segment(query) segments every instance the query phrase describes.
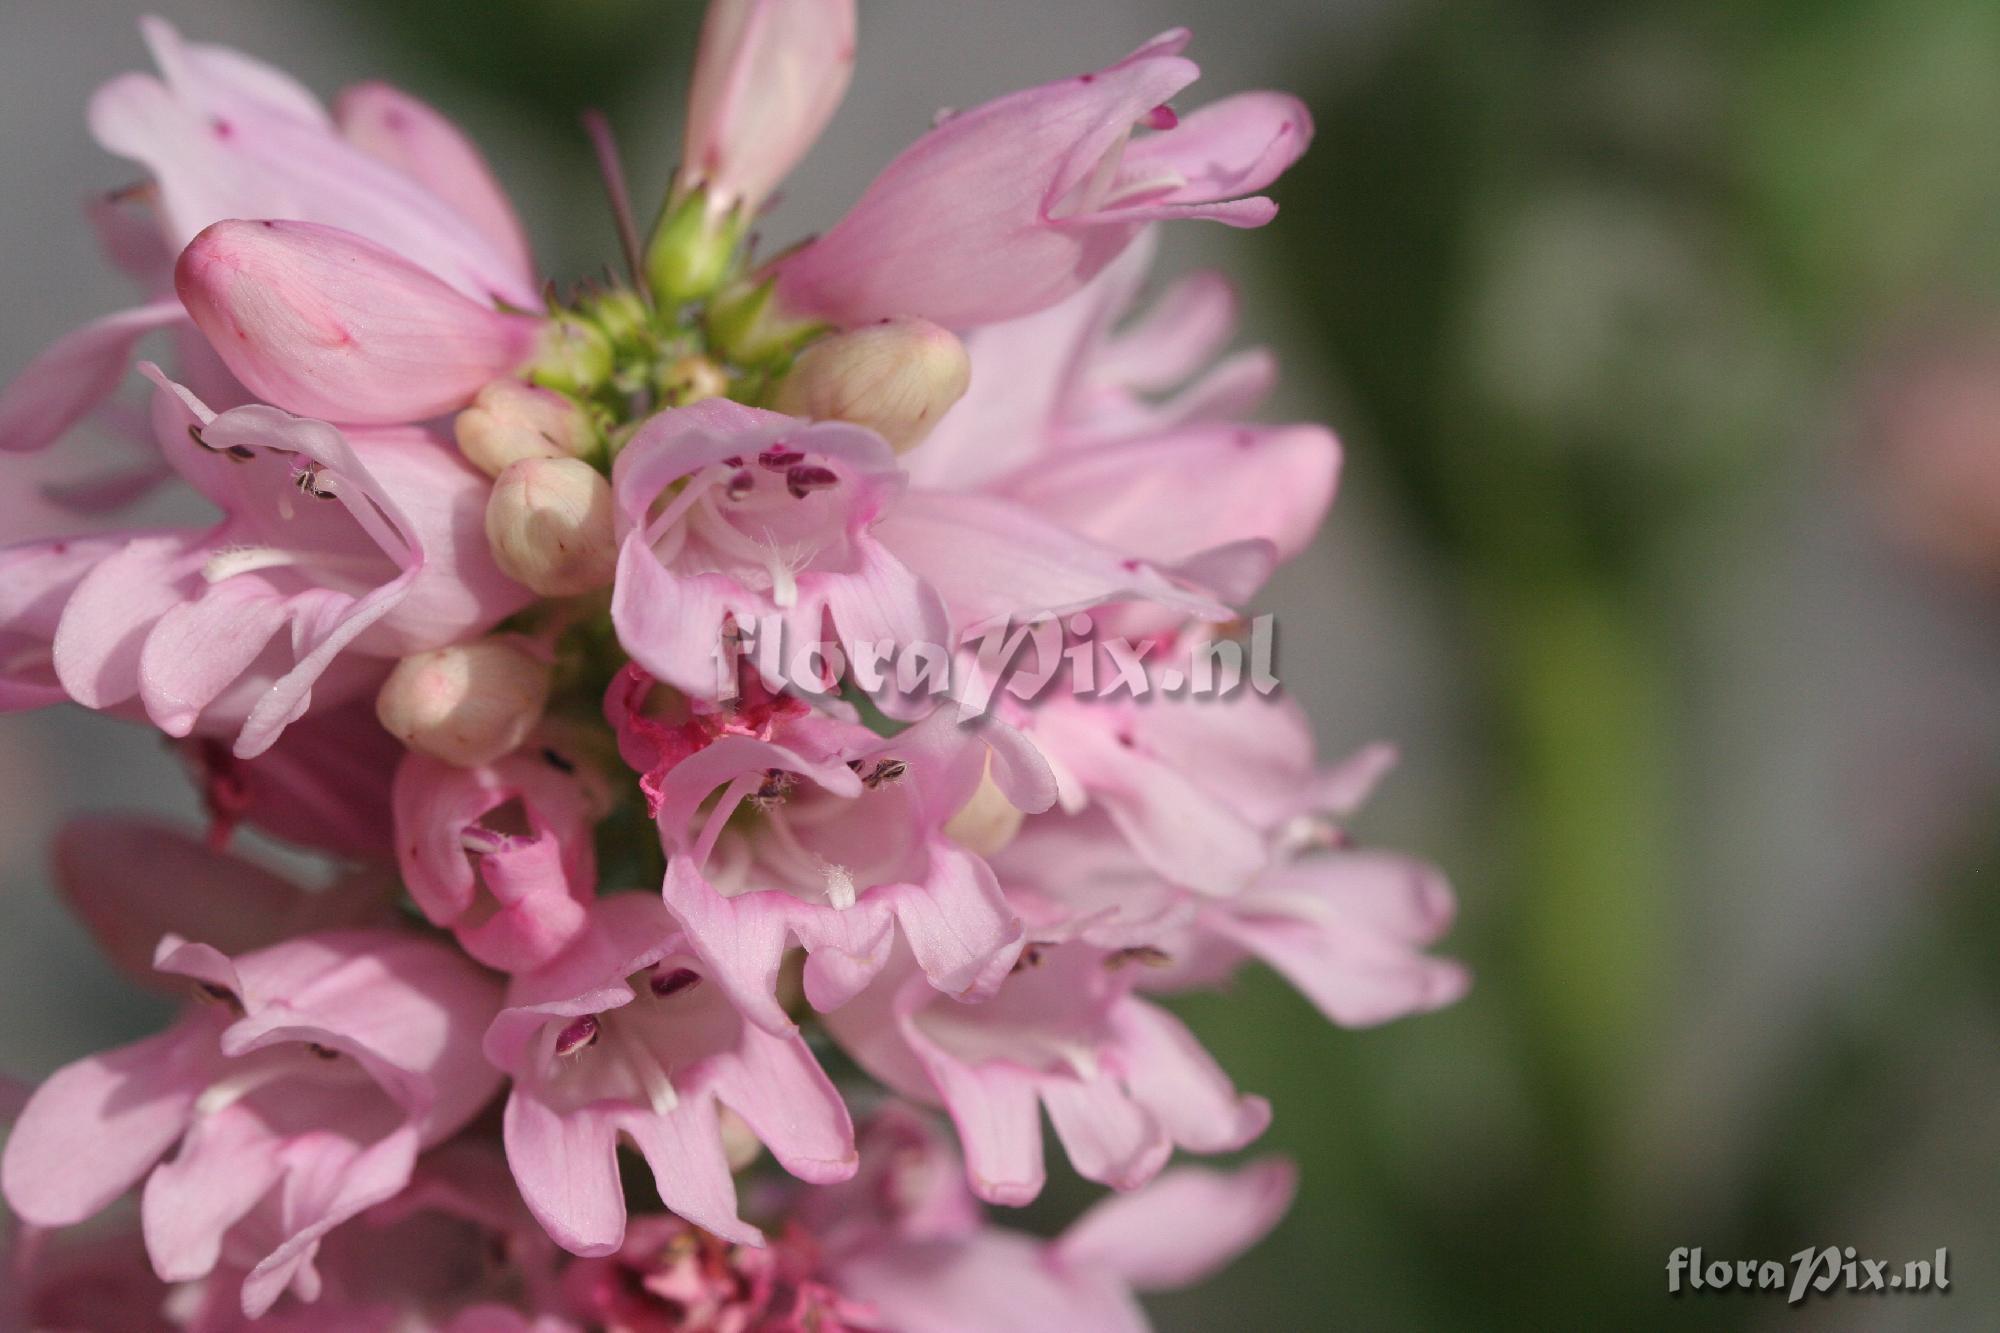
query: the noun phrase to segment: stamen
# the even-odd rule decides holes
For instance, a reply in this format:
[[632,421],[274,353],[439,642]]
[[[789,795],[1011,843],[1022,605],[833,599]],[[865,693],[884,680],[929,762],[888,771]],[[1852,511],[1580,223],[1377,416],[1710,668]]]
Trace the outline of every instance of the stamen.
[[628,188],[622,168],[615,136],[608,119],[602,111],[592,109],[584,112],[581,118],[584,129],[592,143],[622,249],[635,288],[643,299],[650,302],[650,287],[645,278],[643,256]]
[[765,449],[757,457],[757,462],[760,466],[773,471],[783,471],[803,461],[804,454],[783,444],[778,444]]
[[792,466],[786,473],[787,490],[795,498],[804,498],[808,493],[838,485],[838,475],[824,466]]
[[724,488],[724,495],[731,500],[741,500],[753,491],[756,483],[753,475],[748,470],[739,470],[730,477]]
[[571,1021],[561,1029],[556,1038],[554,1052],[557,1057],[566,1058],[590,1046],[597,1040],[600,1030],[600,1024],[596,1015],[584,1015]]
[[649,988],[656,997],[665,998],[698,986],[702,981],[701,975],[690,968],[680,967],[664,973],[654,972],[649,979]]
[[1134,946],[1113,951],[1105,959],[1106,969],[1115,971],[1133,962],[1152,969],[1171,965],[1172,957],[1163,950],[1152,946]]
[[1158,131],[1173,130],[1179,123],[1178,116],[1171,107],[1163,104],[1154,108],[1140,119],[1139,123],[1147,128]]
[[202,576],[205,582],[216,583],[238,575],[268,568],[289,567],[302,561],[300,553],[279,548],[251,546],[222,550],[209,557],[202,567]]

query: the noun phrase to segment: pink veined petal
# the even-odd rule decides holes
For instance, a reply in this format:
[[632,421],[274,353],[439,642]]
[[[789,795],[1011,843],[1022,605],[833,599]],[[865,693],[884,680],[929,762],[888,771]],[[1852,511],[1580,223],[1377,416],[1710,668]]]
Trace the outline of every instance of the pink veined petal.
[[148,1254],[163,1281],[195,1281],[209,1274],[217,1265],[225,1233],[248,1213],[280,1178],[279,1141],[246,1104],[238,1103],[195,1119],[175,1158],[158,1166],[148,1177],[142,1195],[142,1217]]
[[1111,1273],[1138,1290],[1171,1290],[1204,1281],[1271,1232],[1288,1208],[1296,1189],[1297,1172],[1286,1160],[1266,1159],[1232,1172],[1189,1166],[1168,1171],[1140,1190],[1102,1199],[1073,1223],[1054,1244],[1054,1255],[1063,1266],[1078,1271]]
[[1045,1182],[1039,1103],[1034,1075],[1004,1061],[975,1066],[962,1063],[919,1035],[910,1040],[950,1114],[965,1153],[968,1178],[975,1193],[986,1202],[1010,1206],[1022,1206],[1038,1196]]
[[724,1240],[755,1246],[763,1244],[762,1232],[738,1216],[735,1185],[721,1139],[721,1131],[713,1098],[700,1094],[683,1099],[673,1111],[665,1114],[627,1114],[621,1117],[621,1127],[638,1147],[651,1168],[660,1197],[670,1210]]
[[921,885],[895,885],[871,891],[887,900],[919,966],[934,986],[948,994],[963,996],[973,988],[1000,954],[1021,941],[1020,921],[1009,908],[990,869],[981,858],[939,837],[928,845],[929,872]]
[[1272,541],[1281,560],[1295,558],[1313,538],[1332,503],[1341,455],[1332,434],[1317,426],[1266,427],[1219,424],[1188,427],[1166,436],[1076,450],[1034,466],[1004,485],[1007,493],[1042,516],[1109,547],[1170,566],[1211,548],[1254,539]]
[[217,853],[168,825],[114,816],[84,816],[65,825],[57,836],[54,852],[57,885],[66,901],[113,963],[139,984],[156,987],[163,983],[151,966],[160,938],[169,933],[210,942],[229,955],[275,942],[291,921],[302,891],[283,878],[241,858]]
[[709,6],[701,33],[689,96],[681,187],[711,190],[711,208],[753,212],[811,147],[841,101],[851,76],[855,44],[855,0],[726,0]]
[[1134,1101],[1156,1117],[1175,1143],[1193,1152],[1210,1153],[1235,1151],[1259,1136],[1270,1123],[1270,1107],[1262,1097],[1240,1095],[1221,1068],[1180,1021],[1159,1007],[1128,996],[1111,1011],[1117,1036],[1121,1077]]
[[182,45],[165,24],[154,24],[147,34],[167,80],[134,73],[111,80],[91,98],[90,127],[102,147],[145,165],[158,184],[158,210],[172,249],[178,251],[209,225],[227,219],[280,218],[337,227],[383,246],[479,302],[503,301],[524,309],[537,303],[534,279],[446,200],[394,167],[341,138],[313,97],[274,71],[221,48]]
[[1167,288],[1133,324],[1108,338],[1089,366],[1094,378],[1141,392],[1163,392],[1188,379],[1217,355],[1236,329],[1240,304],[1234,284],[1218,273],[1203,271],[1186,276]]
[[503,1130],[508,1161],[523,1198],[538,1222],[564,1249],[582,1256],[614,1253],[624,1237],[626,1213],[616,1167],[616,1131],[607,1114],[589,1107],[563,1115],[518,1082],[505,1107]]
[[[918,643],[945,646],[950,643],[950,626],[946,608],[935,591],[920,580],[876,539],[865,536],[856,539],[857,568],[835,576],[812,580],[833,620],[836,637],[851,662],[860,656],[861,645],[873,644],[900,647]],[[801,580],[802,596],[808,580]]]
[[1155,1176],[1171,1155],[1173,1144],[1156,1119],[1127,1095],[1112,1078],[1102,1075],[1090,1080],[1061,1075],[1043,1080],[1039,1089],[1052,1124],[1074,1169],[1083,1177],[1119,1189],[1133,1189]]
[[182,600],[181,581],[199,565],[198,539],[177,535],[136,537],[122,551],[104,558],[81,580],[65,606],[52,645],[55,674],[71,697],[88,708],[104,708],[123,702],[139,693],[141,656],[145,639],[160,617]]
[[1222,604],[1175,586],[1143,561],[1124,556],[1041,518],[1020,504],[981,496],[913,491],[876,523],[875,536],[907,566],[941,593],[957,625],[970,627],[1005,616],[1022,622],[1040,615],[1060,615],[1112,601],[1137,600],[1156,602],[1200,619],[1227,620],[1232,613]]
[[1143,858],[1170,881],[1206,894],[1225,896],[1242,890],[1270,861],[1266,835],[1239,813],[1193,780],[1189,773],[1106,731],[1085,707],[1049,711],[1036,728],[1050,752],[1075,776]]
[[690,944],[745,1018],[772,1033],[786,1033],[796,1027],[775,997],[778,974],[790,928],[789,897],[777,891],[747,893],[731,900],[715,890],[694,865],[690,853],[672,854],[663,885],[665,903],[685,930]]
[[626,536],[619,553],[611,614],[620,640],[634,660],[657,679],[698,697],[715,697],[724,686],[719,654],[723,623],[733,615],[742,623],[755,624],[762,607],[733,581],[718,573],[685,575],[667,570],[652,553],[639,530]]
[[176,288],[183,303],[231,371],[261,397],[290,411],[339,423],[388,424],[425,419],[464,406],[486,382],[519,369],[532,356],[542,321],[480,305],[409,261],[360,236],[316,223],[264,221],[216,222],[193,240],[176,263]]
[[1420,952],[1447,929],[1454,913],[1449,890],[1439,872],[1411,859],[1384,853],[1340,853],[1305,860],[1276,873],[1245,900],[1220,914],[1211,928],[1264,959],[1303,992],[1329,1019],[1344,1026],[1368,1026],[1451,1004],[1464,995],[1470,980],[1462,965]]
[[323,128],[328,119],[317,98],[293,77],[282,70],[225,46],[184,41],[172,26],[158,17],[146,16],[138,20],[142,36],[168,84],[213,113],[278,115]]
[[335,1134],[311,1134],[292,1139],[284,1149],[286,1171],[280,1190],[279,1224],[287,1238],[253,1268],[242,1284],[242,1310],[250,1319],[260,1318],[289,1287],[308,1299],[317,1294],[317,1279],[310,1269],[321,1239],[336,1226],[395,1196],[409,1182],[419,1147],[417,1131],[406,1125],[361,1149]]
[[1142,180],[1162,176],[1179,182],[1164,200],[1179,204],[1202,204],[1249,195],[1270,185],[1303,153],[1312,136],[1312,117],[1302,101],[1286,94],[1254,90],[1227,97],[1182,116],[1172,130],[1135,139],[1126,151],[1120,176]]
[[149,634],[140,655],[140,697],[152,722],[170,736],[188,736],[201,712],[256,661],[289,618],[287,598],[254,574],[245,574],[209,586],[194,600],[180,602],[160,617]]
[[449,204],[492,242],[498,252],[517,267],[523,278],[532,283],[534,267],[526,235],[512,205],[480,150],[457,126],[430,105],[386,83],[369,82],[347,88],[335,99],[334,118],[343,136],[356,147],[395,168]]
[[743,1119],[788,1173],[812,1184],[827,1185],[853,1177],[858,1164],[852,1123],[844,1101],[798,1034],[777,1036],[747,1022],[743,1028],[738,1052],[720,1067],[713,1085],[716,1096]]
[[894,1328],[915,1330],[948,1329],[958,1333],[1050,1333],[1051,1329],[1085,1333],[1147,1333],[1151,1326],[1131,1292],[1111,1276],[1051,1263],[1047,1247],[1030,1237],[989,1227],[962,1244],[920,1244],[870,1248],[840,1262],[838,1269],[842,1293],[866,1303]]
[[146,334],[185,321],[188,315],[178,300],[166,300],[105,316],[70,333],[42,352],[0,393],[0,451],[23,452],[38,450],[54,442],[109,396],[127,373],[135,346]]
[[204,1014],[157,1035],[65,1066],[37,1088],[13,1128],[0,1161],[0,1190],[16,1215],[37,1226],[68,1226],[91,1217],[139,1180],[183,1133],[196,1100],[215,1064],[215,1027]]
[[820,239],[784,261],[778,272],[778,297],[788,308],[848,325],[891,315],[919,315],[950,327],[967,327],[1025,316],[1065,298],[1113,260],[1137,234],[1137,226],[1074,226],[1052,221],[1053,212],[1084,184],[1140,118],[1194,80],[1198,69],[1176,54],[1185,35],[1154,42],[1108,69],[1009,95],[953,116],[907,149],[879,175],[848,214]]

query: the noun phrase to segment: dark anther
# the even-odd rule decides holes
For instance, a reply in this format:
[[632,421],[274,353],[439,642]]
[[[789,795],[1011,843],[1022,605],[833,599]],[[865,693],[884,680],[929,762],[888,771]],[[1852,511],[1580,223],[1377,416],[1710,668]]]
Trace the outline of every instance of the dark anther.
[[797,776],[785,770],[773,768],[765,771],[761,783],[749,800],[755,808],[767,812],[782,804],[796,786]]
[[699,985],[703,979],[700,974],[689,968],[681,967],[662,973],[656,972],[649,979],[649,987],[654,995],[663,998],[677,994]]
[[577,765],[553,748],[545,747],[540,752],[543,760],[552,767],[565,774],[575,774]]
[[809,493],[837,485],[839,478],[832,470],[822,466],[793,466],[787,471],[786,478],[787,489],[794,498],[802,498]]
[[769,470],[780,471],[787,469],[803,461],[804,455],[800,452],[781,444],[772,446],[759,453],[757,460],[759,465]]
[[1151,946],[1137,946],[1116,950],[1109,954],[1105,960],[1106,967],[1115,970],[1132,963],[1154,968],[1168,966],[1172,961],[1171,956],[1161,949]]

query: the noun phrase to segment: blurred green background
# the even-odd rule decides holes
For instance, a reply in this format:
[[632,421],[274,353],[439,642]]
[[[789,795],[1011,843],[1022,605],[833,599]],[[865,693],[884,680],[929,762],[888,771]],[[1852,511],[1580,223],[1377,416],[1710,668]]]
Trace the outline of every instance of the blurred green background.
[[[1989,0],[1116,2],[965,7],[864,0],[857,91],[771,225],[781,240],[827,222],[934,110],[1108,61],[1175,18],[1196,26],[1201,99],[1258,84],[1299,91],[1315,108],[1318,144],[1276,191],[1284,213],[1265,233],[1174,238],[1173,264],[1223,262],[1246,286],[1246,337],[1278,345],[1289,367],[1282,412],[1332,420],[1350,450],[1330,537],[1274,586],[1289,684],[1311,707],[1329,751],[1385,735],[1403,742],[1406,769],[1356,829],[1363,839],[1423,850],[1452,872],[1464,910],[1448,950],[1473,966],[1476,990],[1455,1010],[1365,1033],[1335,1031],[1269,975],[1178,1005],[1241,1085],[1271,1097],[1278,1117],[1263,1145],[1302,1163],[1302,1198],[1276,1237],[1208,1287],[1155,1302],[1163,1328],[1994,1327],[2000,1169],[2000,908],[1994,898],[2000,682],[2000,6]],[[549,273],[596,269],[614,250],[575,115],[603,106],[623,130],[642,198],[666,180],[698,5],[618,0],[354,0],[348,4],[160,3],[185,28],[304,70],[322,88],[380,73],[464,117],[520,195]],[[1711,1258],[1778,1258],[1828,1243],[1899,1261],[1951,1248],[1949,1296],[1840,1296],[1794,1312],[1771,1294],[1665,1295],[1667,1253],[1699,1244]],[[21,76],[4,106],[64,126],[44,160],[117,178],[80,139],[81,83],[135,64],[126,6],[86,31],[74,7],[23,0],[0,23]],[[91,260],[82,241],[24,290],[23,350],[93,310],[75,292]],[[165,763],[89,729],[91,763],[49,810],[109,802]],[[81,1017],[122,1034],[146,1025],[67,935]],[[1071,1179],[1032,1211],[1053,1228],[1089,1196]],[[67,1031],[24,1049],[31,1070],[80,1048]],[[76,721],[34,721],[27,744],[67,744]],[[13,997],[59,964],[22,958]]]

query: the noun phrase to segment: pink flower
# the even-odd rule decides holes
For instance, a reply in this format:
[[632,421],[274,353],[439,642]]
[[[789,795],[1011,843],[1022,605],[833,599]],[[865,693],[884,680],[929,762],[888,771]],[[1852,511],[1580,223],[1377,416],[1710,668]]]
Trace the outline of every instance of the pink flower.
[[612,612],[622,645],[652,675],[690,694],[712,699],[734,680],[717,672],[724,625],[752,626],[768,615],[781,621],[792,644],[819,644],[825,621],[849,653],[861,642],[945,643],[948,629],[939,600],[871,532],[880,515],[902,490],[903,480],[888,446],[866,429],[838,422],[810,424],[717,398],[653,417],[619,456],[614,473],[620,552]]
[[708,7],[696,56],[677,192],[705,191],[710,214],[753,213],[810,148],[843,99],[854,61],[855,17],[853,0],[719,0]]
[[476,634],[523,605],[529,595],[495,568],[482,531],[486,479],[429,437],[409,429],[340,430],[256,404],[216,415],[185,391],[163,381],[153,403],[156,434],[167,459],[226,515],[212,530],[44,544],[8,553],[20,574],[18,619],[0,629],[46,651],[54,677],[71,699],[94,708],[113,708],[135,699],[155,725],[174,736],[235,730],[238,756],[258,755],[310,708],[323,675],[333,704],[375,687],[393,658]]
[[387,859],[395,840],[389,801],[389,784],[406,750],[376,724],[370,704],[359,702],[317,709],[287,728],[271,747],[252,759],[237,758],[224,738],[193,734],[176,745],[210,819],[209,840],[212,846],[226,846],[239,826],[248,824],[283,841],[349,858]]
[[[1203,367],[1233,331],[1235,299],[1227,284],[1213,274],[1197,274],[1164,293],[1139,321],[1120,329],[1156,249],[1150,232],[1073,297],[1033,316],[976,330],[966,342],[974,371],[969,392],[905,461],[914,489],[902,512],[972,510],[974,494],[1007,503],[1041,521],[1233,603],[1246,601],[1278,562],[1298,556],[1322,523],[1333,498],[1341,458],[1334,438],[1320,425],[1254,425],[1233,419],[1255,408],[1276,376],[1268,351],[1252,348],[1204,372]],[[958,609],[957,580],[949,580],[946,598]],[[901,542],[900,519],[889,526],[888,540]],[[923,573],[931,566],[914,553],[911,562]]]
[[618,1330],[744,1330],[756,1333],[885,1333],[872,1311],[846,1300],[820,1278],[818,1252],[811,1235],[789,1228],[761,1248],[731,1243],[668,1215],[635,1219],[623,1245],[614,1256],[580,1259],[567,1270],[565,1284],[572,1306],[596,1327]]
[[[1141,844],[1117,827],[1108,807],[1071,818],[1035,821],[994,858],[997,872],[1032,933],[1076,932],[1091,944],[1146,961],[1143,987],[1165,990],[1216,984],[1248,957],[1261,958],[1289,980],[1333,1022],[1355,1028],[1444,1007],[1462,997],[1470,981],[1461,964],[1424,953],[1448,931],[1456,912],[1451,890],[1438,869],[1403,854],[1355,847],[1334,818],[1352,814],[1394,758],[1388,748],[1376,745],[1302,784],[1295,811],[1271,828],[1265,865],[1245,883],[1226,892],[1192,891],[1141,857]],[[1229,773],[1226,754],[1217,751],[1221,774]]]
[[975,1006],[949,1003],[908,966],[892,969],[852,1003],[826,1016],[827,1029],[868,1072],[902,1095],[947,1108],[958,1130],[973,1191],[986,1201],[1019,1206],[1038,1196],[1045,1180],[1040,1115],[1044,1109],[1079,1175],[1122,1189],[1137,1188],[1159,1172],[1176,1146],[1203,1153],[1234,1151],[1257,1137],[1270,1120],[1266,1102],[1240,1094],[1177,1018],[1133,995],[1139,969],[1128,956],[1078,942],[1030,945],[991,999]]
[[892,1104],[863,1127],[861,1172],[847,1184],[805,1192],[793,1214],[821,1240],[824,1276],[850,1301],[874,1312],[884,1328],[949,1329],[970,1333],[1031,1333],[1048,1328],[1143,1332],[1148,1327],[1133,1292],[1175,1289],[1203,1280],[1263,1237],[1284,1214],[1296,1180],[1288,1163],[1268,1159],[1228,1173],[1193,1167],[1174,1168],[1141,1189],[1098,1203],[1051,1242],[985,1225],[964,1194],[964,1172],[948,1145],[921,1119]]
[[[669,857],[663,897],[718,983],[747,1017],[776,1033],[793,1025],[775,998],[778,973],[789,940],[805,947],[805,996],[821,1011],[841,1006],[879,974],[900,936],[928,983],[956,996],[982,994],[1012,961],[1021,941],[1018,923],[984,861],[945,835],[944,825],[970,799],[987,772],[1017,809],[1047,809],[1055,785],[1034,749],[1001,723],[969,728],[942,707],[891,738],[807,722],[775,725],[768,736],[723,735],[670,770],[662,782],[658,822]],[[732,819],[746,802],[753,813],[745,822]]]
[[531,309],[537,302],[536,280],[512,210],[475,148],[429,107],[381,85],[365,85],[343,97],[337,121],[289,75],[226,48],[185,43],[168,24],[148,18],[140,25],[163,76],[126,74],[99,89],[91,108],[91,128],[104,148],[142,163],[155,181],[146,196],[156,220],[157,245],[128,228],[118,232],[118,252],[151,289],[150,303],[89,324],[50,348],[0,395],[0,449],[35,450],[55,440],[118,385],[140,336],[183,324],[188,316],[169,286],[173,259],[203,230],[225,219],[283,219],[337,229],[392,253],[490,310],[496,301]]
[[198,938],[226,955],[246,953],[306,932],[392,922],[392,883],[366,870],[352,873],[330,887],[310,891],[254,861],[221,852],[169,826],[131,817],[89,816],[65,824],[55,840],[55,881],[66,903],[110,961],[141,985],[182,993],[184,980],[154,970],[160,941],[167,936]]
[[[1148,220],[1204,216],[1236,226],[1261,226],[1276,210],[1267,198],[1242,198],[1270,184],[1303,150],[1310,135],[1310,118],[1297,100],[1273,93],[1240,94],[1180,119],[1163,105],[1198,76],[1197,68],[1179,55],[1189,36],[1176,29],[1106,69],[1004,97],[950,117],[891,163],[837,226],[779,266],[777,296],[788,310],[845,325],[896,315],[916,315],[955,328],[1020,317],[1064,299],[1113,260]],[[1131,132],[1142,125],[1155,132],[1134,140]]]
[[777,1036],[743,1020],[705,976],[706,966],[686,945],[658,898],[621,893],[595,903],[589,929],[544,969],[514,978],[506,1006],[486,1034],[486,1055],[514,1079],[503,1124],[508,1160],[529,1209],[561,1246],[582,1255],[616,1252],[625,1234],[626,1211],[614,1155],[619,1136],[629,1137],[650,1164],[661,1198],[673,1211],[719,1237],[758,1244],[760,1232],[738,1217],[720,1115],[724,1106],[742,1120],[792,1175],[821,1183],[845,1178],[854,1168],[852,1128],[842,1101],[798,1035]]
[[467,952],[486,965],[510,972],[528,971],[552,959],[585,928],[588,906],[596,893],[595,826],[608,804],[594,777],[554,744],[532,746],[477,768],[460,768],[414,752],[407,754],[396,774],[394,788],[397,861],[412,897],[431,923],[451,929]]
[[418,1151],[459,1129],[495,1091],[499,1076],[480,1060],[476,1034],[498,1005],[497,987],[462,960],[430,941],[387,931],[347,931],[308,936],[229,959],[213,948],[168,937],[159,948],[159,968],[189,978],[223,1003],[194,1010],[165,1033],[68,1066],[41,1085],[20,1118],[0,1160],[0,1186],[17,1214],[40,1226],[67,1226],[93,1215],[142,1178],[146,1242],[156,1270],[168,1281],[194,1280],[211,1272],[233,1244],[255,1259],[242,1288],[245,1313],[261,1314],[288,1288],[309,1299],[318,1288],[313,1256],[327,1231],[398,1192],[408,1180]]

